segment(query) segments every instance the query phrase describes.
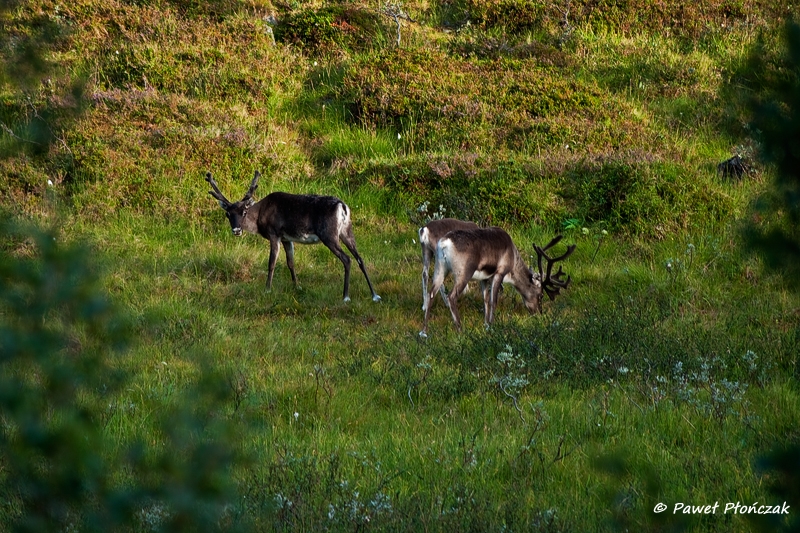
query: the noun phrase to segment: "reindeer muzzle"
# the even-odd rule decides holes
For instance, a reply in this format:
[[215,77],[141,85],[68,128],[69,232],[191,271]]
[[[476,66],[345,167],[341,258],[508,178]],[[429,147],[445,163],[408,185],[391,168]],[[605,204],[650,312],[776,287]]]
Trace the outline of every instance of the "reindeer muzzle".
[[239,227],[237,227],[232,229],[234,236],[241,236],[242,234],[242,229]]

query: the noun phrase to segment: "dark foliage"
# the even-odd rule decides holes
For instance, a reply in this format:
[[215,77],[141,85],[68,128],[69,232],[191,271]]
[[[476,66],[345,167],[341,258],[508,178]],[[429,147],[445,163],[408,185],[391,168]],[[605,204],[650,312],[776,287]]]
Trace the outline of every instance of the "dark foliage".
[[767,163],[774,165],[776,172],[776,178],[769,191],[757,201],[755,216],[745,230],[745,238],[749,246],[763,257],[771,268],[785,272],[787,281],[796,288],[800,286],[800,147],[800,58],[800,24],[790,23],[785,26],[786,53],[773,71],[761,75],[760,50],[756,48],[751,58],[751,70],[755,78],[763,80],[763,89],[756,94],[749,105],[752,111],[751,129],[755,132],[762,145],[762,153]]

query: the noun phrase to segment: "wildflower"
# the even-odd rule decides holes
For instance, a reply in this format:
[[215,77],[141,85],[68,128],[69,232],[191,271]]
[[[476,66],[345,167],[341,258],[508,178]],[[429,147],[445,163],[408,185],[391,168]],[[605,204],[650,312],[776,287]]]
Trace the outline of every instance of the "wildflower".
[[275,494],[275,499],[277,506],[281,509],[287,509],[293,506],[293,502],[281,494],[281,493]]

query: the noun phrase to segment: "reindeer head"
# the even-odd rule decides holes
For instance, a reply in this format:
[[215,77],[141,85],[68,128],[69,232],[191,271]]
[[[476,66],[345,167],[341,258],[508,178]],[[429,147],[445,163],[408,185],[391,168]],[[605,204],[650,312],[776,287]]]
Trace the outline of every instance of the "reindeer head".
[[258,181],[260,177],[260,173],[256,170],[254,177],[248,190],[244,197],[240,201],[233,203],[228,200],[222,193],[212,176],[211,172],[207,172],[205,179],[211,186],[213,190],[208,193],[218,200],[220,205],[225,212],[231,225],[232,231],[235,236],[241,236],[242,232],[242,224],[246,216],[248,211],[255,203],[252,197],[258,186]]
[[[543,291],[547,294],[551,301],[559,294],[561,289],[566,289],[571,281],[570,275],[565,281],[561,277],[565,274],[560,266],[555,274],[552,273],[552,268],[555,263],[563,260],[570,256],[576,248],[575,244],[568,246],[566,252],[560,256],[552,258],[547,255],[546,251],[556,245],[563,237],[563,235],[558,235],[551,240],[545,247],[539,247],[534,242],[533,246],[537,254],[538,272],[533,274],[538,280]],[[542,311],[541,291],[538,300],[538,311]],[[543,268],[543,258],[547,266]]]
[[525,266],[524,273],[524,282],[516,283],[514,285],[523,297],[522,299],[525,306],[531,314],[535,314],[541,310],[541,297],[543,292],[540,274]]

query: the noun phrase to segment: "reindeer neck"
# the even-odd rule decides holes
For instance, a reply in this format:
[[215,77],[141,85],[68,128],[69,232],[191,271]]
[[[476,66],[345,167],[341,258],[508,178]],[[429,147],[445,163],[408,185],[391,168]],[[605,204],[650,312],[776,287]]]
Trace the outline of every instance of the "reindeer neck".
[[515,261],[512,270],[505,276],[504,282],[512,285],[518,288],[518,284],[524,283],[529,276],[529,268],[525,263],[521,255],[517,252],[515,255]]
[[247,213],[242,222],[241,226],[244,231],[254,234],[258,234],[258,229],[257,222],[260,209],[259,210],[260,205],[257,204],[252,206],[248,209]]

